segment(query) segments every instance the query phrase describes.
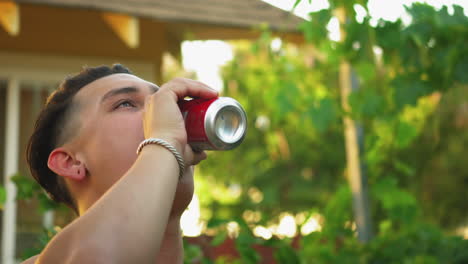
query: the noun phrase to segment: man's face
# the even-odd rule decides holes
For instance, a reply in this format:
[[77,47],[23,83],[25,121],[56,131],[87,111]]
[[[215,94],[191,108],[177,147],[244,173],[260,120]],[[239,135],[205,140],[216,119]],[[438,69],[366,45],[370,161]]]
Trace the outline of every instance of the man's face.
[[[71,142],[76,150],[82,154],[89,175],[87,179],[89,188],[99,197],[111,187],[118,179],[124,175],[133,164],[137,157],[136,150],[139,144],[144,138],[142,121],[145,102],[147,97],[159,89],[156,85],[129,74],[114,74],[97,80],[83,87],[76,95],[74,99],[78,104],[78,113],[79,130]],[[176,196],[183,194],[186,198],[176,198],[190,201],[193,193],[193,183],[192,170],[188,170],[186,174],[179,184]]]

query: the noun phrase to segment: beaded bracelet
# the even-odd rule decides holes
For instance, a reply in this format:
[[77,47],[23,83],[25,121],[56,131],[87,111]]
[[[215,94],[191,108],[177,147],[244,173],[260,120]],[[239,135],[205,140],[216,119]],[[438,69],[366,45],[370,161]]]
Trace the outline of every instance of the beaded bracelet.
[[157,138],[150,138],[143,140],[138,147],[136,152],[138,156],[141,151],[143,147],[149,144],[154,144],[162,146],[171,152],[175,157],[178,163],[179,167],[179,180],[183,176],[185,169],[185,165],[184,161],[182,157],[176,149],[170,144],[164,140]]

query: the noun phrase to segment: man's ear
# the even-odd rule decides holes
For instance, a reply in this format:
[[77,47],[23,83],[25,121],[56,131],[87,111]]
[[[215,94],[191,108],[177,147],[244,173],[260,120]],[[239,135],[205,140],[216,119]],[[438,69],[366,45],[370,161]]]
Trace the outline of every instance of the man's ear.
[[58,175],[65,177],[69,179],[79,181],[83,180],[86,176],[86,167],[83,161],[75,156],[65,149],[60,147],[53,150],[50,154],[48,160],[48,167]]

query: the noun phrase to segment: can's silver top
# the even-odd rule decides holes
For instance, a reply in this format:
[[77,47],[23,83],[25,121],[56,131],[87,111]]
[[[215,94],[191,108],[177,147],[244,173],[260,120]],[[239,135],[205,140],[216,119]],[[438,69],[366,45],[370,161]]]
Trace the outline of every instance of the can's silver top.
[[247,121],[245,112],[241,105],[234,99],[226,97],[220,97],[208,107],[205,118],[205,132],[210,142],[218,149],[229,150],[239,145],[242,141],[245,135],[247,127]]

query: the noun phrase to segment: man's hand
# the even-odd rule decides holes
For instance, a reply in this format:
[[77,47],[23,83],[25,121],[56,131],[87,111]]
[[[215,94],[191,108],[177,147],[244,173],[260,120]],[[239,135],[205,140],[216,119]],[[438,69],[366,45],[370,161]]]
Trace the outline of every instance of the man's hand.
[[191,148],[187,143],[187,134],[185,128],[185,124],[180,110],[177,104],[178,101],[183,99],[188,96],[193,97],[209,99],[217,96],[218,92],[210,88],[206,85],[197,81],[181,78],[176,78],[162,86],[160,90],[147,99],[143,120],[145,138],[155,137],[163,139],[172,144],[182,155],[187,165],[195,165],[206,157],[205,153],[194,153]]
[[219,93],[200,82],[181,78],[177,78],[161,86],[160,90],[147,99],[143,121],[145,139],[146,138],[154,137],[163,139],[171,144],[181,153],[186,165],[186,170],[182,178],[179,180],[172,209],[170,215],[170,219],[179,219],[192,199],[193,193],[193,166],[206,158],[206,152],[193,152],[191,148],[187,143],[187,135],[183,118],[177,102],[185,97],[210,98],[216,97]]

